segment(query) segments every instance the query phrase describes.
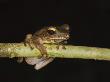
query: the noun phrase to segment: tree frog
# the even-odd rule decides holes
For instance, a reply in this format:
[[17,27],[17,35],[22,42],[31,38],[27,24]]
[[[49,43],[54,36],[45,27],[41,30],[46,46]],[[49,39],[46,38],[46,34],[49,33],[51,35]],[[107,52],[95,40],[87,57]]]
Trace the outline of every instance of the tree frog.
[[[35,46],[38,50],[39,50],[42,56],[38,58],[34,57],[25,57],[25,62],[26,60],[27,64],[31,65],[35,65],[35,69],[38,70],[45,66],[49,63],[53,61],[55,59],[51,57],[47,57],[47,53],[46,48],[44,45],[45,44],[58,44],[58,47],[56,48],[59,48],[59,45],[63,43],[69,39],[69,26],[68,24],[64,24],[60,26],[51,26],[45,27],[40,30],[36,32],[32,35],[33,34],[27,34],[25,40],[24,44],[26,45],[24,46],[29,45],[32,50]],[[65,47],[64,48],[65,50]]]

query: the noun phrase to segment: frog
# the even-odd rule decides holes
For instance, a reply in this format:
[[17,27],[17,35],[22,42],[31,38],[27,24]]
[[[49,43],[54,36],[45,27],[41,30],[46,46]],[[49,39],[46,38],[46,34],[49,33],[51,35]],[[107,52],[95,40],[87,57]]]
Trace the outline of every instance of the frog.
[[[35,65],[34,69],[35,68],[37,70],[41,69],[42,68],[54,60],[54,59],[55,58],[46,56],[48,55],[46,50],[46,46],[45,48],[44,44],[55,44],[59,45],[55,48],[59,49],[59,48],[63,43],[67,42],[67,41],[69,38],[69,29],[70,29],[68,24],[62,24],[64,25],[56,26],[50,26],[44,27],[38,31],[36,31],[33,35],[31,34],[27,34],[25,39],[24,44],[26,46],[28,45],[31,49],[32,51],[35,47],[36,48],[40,51],[41,55],[41,57],[25,57],[25,60],[27,64],[31,65]],[[66,49],[64,46],[61,48]]]

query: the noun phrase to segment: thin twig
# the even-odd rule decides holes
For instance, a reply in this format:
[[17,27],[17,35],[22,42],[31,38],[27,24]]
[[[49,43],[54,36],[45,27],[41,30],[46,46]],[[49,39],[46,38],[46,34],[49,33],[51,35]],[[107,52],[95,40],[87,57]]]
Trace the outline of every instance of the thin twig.
[[[58,45],[49,44],[45,44],[45,45],[47,48],[48,57],[52,57],[67,58],[78,58],[89,59],[104,60],[110,60],[110,49],[104,48],[89,47],[85,46],[77,46],[67,45],[63,45],[67,48],[65,49],[61,49],[63,48],[57,49],[56,46]],[[15,57],[36,57],[40,56],[40,51],[38,49],[34,48],[33,50],[29,48],[31,47],[27,46],[23,46],[25,45],[22,43],[0,43],[0,57],[12,57],[10,58]]]

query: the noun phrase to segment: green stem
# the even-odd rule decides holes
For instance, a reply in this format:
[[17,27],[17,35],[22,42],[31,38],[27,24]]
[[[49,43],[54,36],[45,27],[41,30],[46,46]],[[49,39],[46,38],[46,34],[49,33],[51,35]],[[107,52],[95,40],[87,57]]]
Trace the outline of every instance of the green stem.
[[[45,45],[47,48],[48,57],[52,57],[67,58],[78,58],[89,59],[104,60],[110,60],[110,49],[104,48],[89,47],[83,46],[76,46],[68,45],[64,45],[66,49],[61,49],[63,48],[57,49],[56,46],[58,45],[53,45],[45,44]],[[12,57],[10,58],[15,57],[36,57],[40,56],[40,53],[38,49],[34,48],[33,50],[29,48],[31,47],[27,46],[23,46],[25,45],[22,43],[0,43],[0,57]]]

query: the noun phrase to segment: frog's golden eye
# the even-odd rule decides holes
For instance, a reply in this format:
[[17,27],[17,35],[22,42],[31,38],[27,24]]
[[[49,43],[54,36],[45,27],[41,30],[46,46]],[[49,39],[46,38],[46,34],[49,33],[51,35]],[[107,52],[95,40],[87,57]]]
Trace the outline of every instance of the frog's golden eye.
[[49,28],[47,29],[49,30],[56,31],[56,28],[51,27]]
[[48,33],[52,35],[55,34],[56,30],[55,28],[49,28],[48,31]]

